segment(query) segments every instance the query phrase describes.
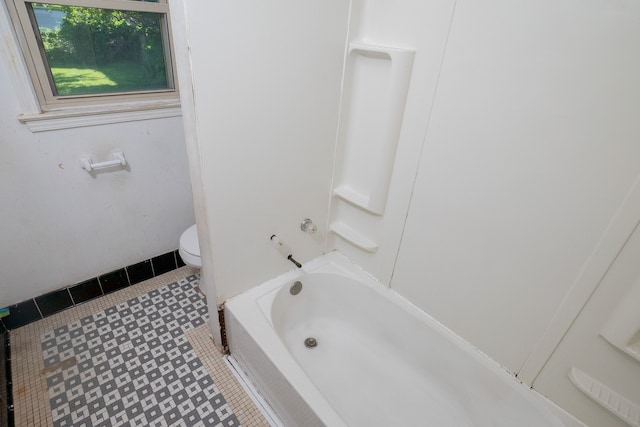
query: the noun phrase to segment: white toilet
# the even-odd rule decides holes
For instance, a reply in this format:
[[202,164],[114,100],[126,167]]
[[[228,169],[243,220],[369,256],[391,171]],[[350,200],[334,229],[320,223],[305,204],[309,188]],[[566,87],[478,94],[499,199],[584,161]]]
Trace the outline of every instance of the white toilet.
[[185,264],[191,267],[200,269],[202,265],[201,260],[199,243],[197,233],[196,224],[190,227],[181,235],[179,245],[179,254]]

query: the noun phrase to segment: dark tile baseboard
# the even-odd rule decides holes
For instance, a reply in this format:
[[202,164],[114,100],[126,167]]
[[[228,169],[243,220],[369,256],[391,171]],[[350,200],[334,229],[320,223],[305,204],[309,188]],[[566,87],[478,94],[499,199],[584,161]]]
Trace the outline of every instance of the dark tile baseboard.
[[63,310],[154,277],[173,270],[185,265],[179,255],[177,250],[175,250],[99,276],[82,282],[53,291],[19,303],[9,307],[10,315],[1,319],[2,330],[11,330],[28,324]]

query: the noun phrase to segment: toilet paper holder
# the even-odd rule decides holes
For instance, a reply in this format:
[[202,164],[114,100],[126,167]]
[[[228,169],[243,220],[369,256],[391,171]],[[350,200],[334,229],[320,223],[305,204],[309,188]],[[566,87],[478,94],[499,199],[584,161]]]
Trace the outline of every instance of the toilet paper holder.
[[127,163],[125,158],[123,152],[115,152],[112,154],[114,158],[113,160],[95,163],[92,163],[92,157],[84,157],[80,159],[80,163],[82,168],[89,172],[93,170],[107,168],[115,166],[125,166]]

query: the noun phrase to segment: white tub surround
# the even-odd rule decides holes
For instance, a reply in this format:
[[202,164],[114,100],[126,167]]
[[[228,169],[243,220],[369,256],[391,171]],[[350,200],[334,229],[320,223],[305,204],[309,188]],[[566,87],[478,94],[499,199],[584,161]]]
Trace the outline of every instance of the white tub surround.
[[[227,301],[225,313],[230,351],[251,377],[286,425],[370,426],[381,425],[495,426],[549,426],[580,425],[536,393],[520,384],[502,368],[394,292],[381,284],[338,252],[332,252],[304,265],[302,269],[289,272]],[[298,293],[289,289],[296,282],[302,283]],[[304,342],[313,337],[316,345],[309,348]]]

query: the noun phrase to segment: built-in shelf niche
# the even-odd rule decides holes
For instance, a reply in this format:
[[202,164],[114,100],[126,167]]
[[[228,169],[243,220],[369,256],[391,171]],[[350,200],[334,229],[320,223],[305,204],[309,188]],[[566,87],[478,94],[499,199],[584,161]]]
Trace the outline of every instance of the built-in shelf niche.
[[348,51],[338,139],[339,152],[337,163],[334,195],[372,214],[383,215],[391,179],[413,64],[414,50],[410,49],[358,43],[351,43]]
[[343,222],[338,221],[330,224],[329,230],[346,241],[359,248],[367,252],[373,253],[377,251],[378,247],[377,243],[366,237]]
[[640,427],[640,407],[632,401],[616,391],[582,371],[572,366],[569,372],[568,376],[575,386],[589,397],[615,415],[633,427]]

